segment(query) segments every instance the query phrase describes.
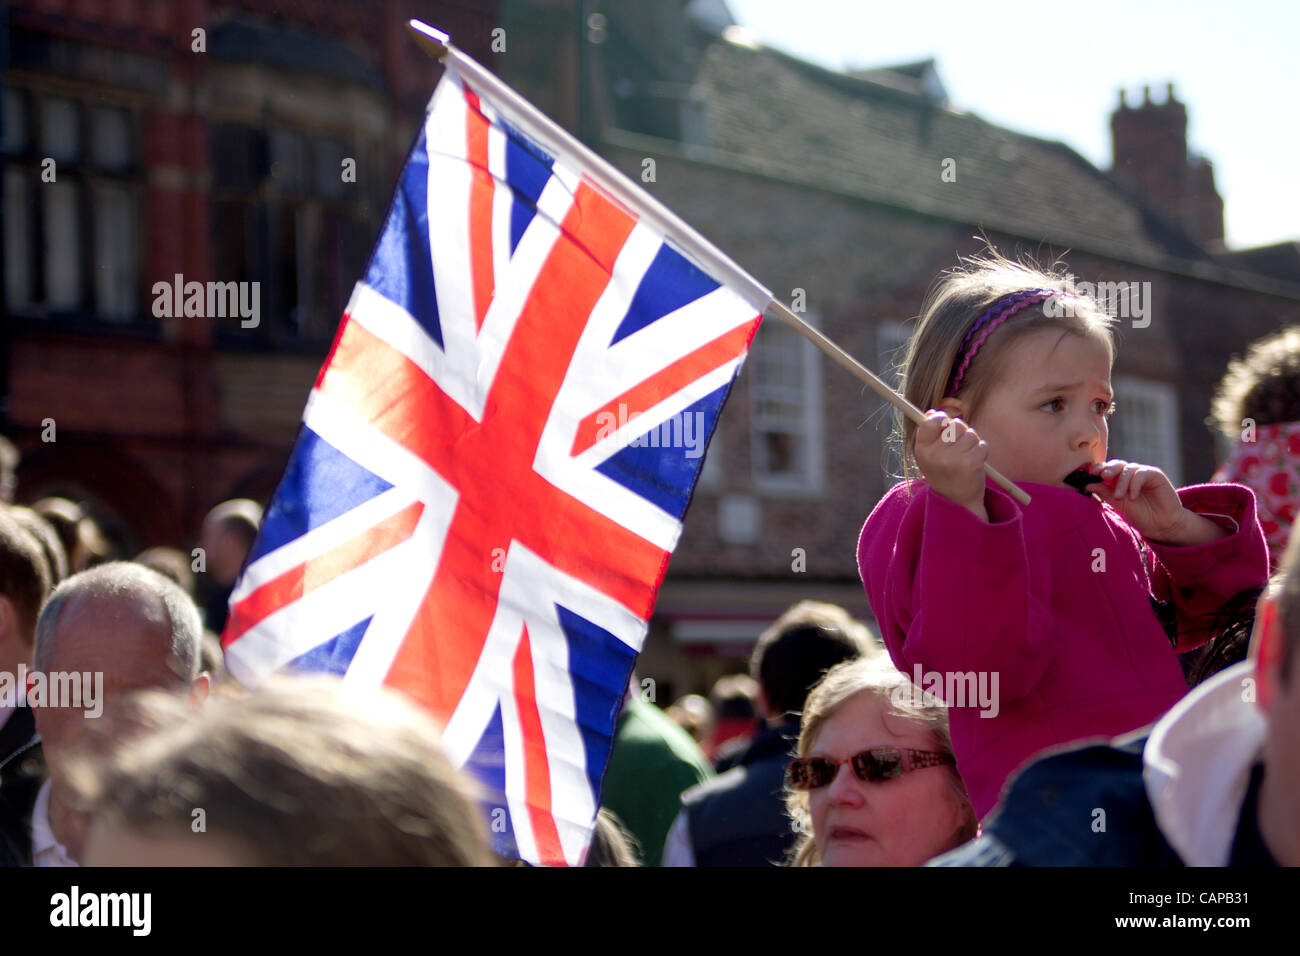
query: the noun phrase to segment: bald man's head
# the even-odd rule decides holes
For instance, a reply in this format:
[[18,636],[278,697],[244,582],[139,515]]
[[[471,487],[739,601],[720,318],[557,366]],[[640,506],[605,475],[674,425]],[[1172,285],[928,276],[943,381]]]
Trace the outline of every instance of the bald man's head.
[[[111,562],[71,576],[55,590],[42,610],[36,629],[35,668],[46,674],[101,674],[105,704],[131,691],[149,688],[182,689],[194,683],[198,676],[202,630],[198,611],[190,598],[173,582],[148,568],[125,562]],[[48,755],[56,757],[75,746],[84,736],[87,715],[76,708],[48,706],[35,709],[36,723]]]

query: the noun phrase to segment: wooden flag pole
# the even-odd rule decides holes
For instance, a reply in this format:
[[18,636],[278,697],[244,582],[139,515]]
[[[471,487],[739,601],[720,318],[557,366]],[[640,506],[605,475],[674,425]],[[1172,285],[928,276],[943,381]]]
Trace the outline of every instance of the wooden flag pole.
[[[727,272],[742,278],[750,285],[763,291],[768,302],[766,311],[772,311],[829,357],[867,385],[916,424],[922,425],[927,421],[923,412],[822,333],[797,315],[712,246],[701,240]],[[414,38],[433,59],[442,60],[449,54],[450,36],[420,21],[413,19],[407,22]],[[994,468],[986,463],[984,467],[987,475],[1022,504],[1027,505],[1031,502],[1030,496]],[[667,212],[668,219],[693,235],[693,231]]]
[[[774,298],[769,308],[837,363],[866,384],[881,397],[892,404],[917,425],[924,425],[927,420],[924,413],[888,384],[855,359],[821,332],[789,309],[784,303]],[[1030,496],[989,464],[985,463],[984,468],[987,475],[1021,504],[1028,505],[1031,501]]]

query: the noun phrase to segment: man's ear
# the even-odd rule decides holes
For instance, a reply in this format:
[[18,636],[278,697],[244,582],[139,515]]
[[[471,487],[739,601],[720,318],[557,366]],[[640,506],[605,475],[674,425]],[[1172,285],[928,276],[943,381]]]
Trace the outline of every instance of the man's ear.
[[208,672],[204,671],[200,673],[190,685],[189,703],[193,706],[197,706],[206,701],[210,694],[212,685],[211,678]]
[[1275,602],[1262,596],[1258,606],[1250,653],[1255,662],[1256,699],[1261,712],[1268,716],[1281,676],[1281,669],[1285,646],[1285,636],[1282,632],[1282,625]]

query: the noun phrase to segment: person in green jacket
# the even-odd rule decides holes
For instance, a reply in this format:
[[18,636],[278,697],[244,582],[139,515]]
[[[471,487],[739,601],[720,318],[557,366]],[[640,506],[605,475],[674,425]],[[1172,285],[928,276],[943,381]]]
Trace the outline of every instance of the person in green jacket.
[[712,778],[715,774],[703,753],[691,737],[654,704],[643,698],[634,674],[616,728],[603,786],[602,806],[614,812],[638,842],[643,866],[659,866],[667,834],[680,808],[680,795],[683,790]]

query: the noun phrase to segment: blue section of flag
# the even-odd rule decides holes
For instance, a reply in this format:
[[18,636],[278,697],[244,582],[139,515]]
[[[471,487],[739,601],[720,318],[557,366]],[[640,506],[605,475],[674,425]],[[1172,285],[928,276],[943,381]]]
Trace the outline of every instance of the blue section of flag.
[[317,527],[322,525],[392,487],[389,483],[358,464],[335,448],[310,429],[303,426],[275,498],[265,514],[258,538],[247,560],[249,564]]
[[344,676],[368,627],[373,619],[373,615],[295,659],[285,666],[286,671],[308,673],[324,672]]
[[[698,472],[703,463],[703,452],[729,389],[729,384],[706,396],[675,417],[669,419],[637,439],[595,468],[602,473],[652,502],[666,512],[680,519],[686,510]],[[688,436],[694,443],[694,448],[685,446]]]
[[503,124],[507,133],[506,144],[506,179],[514,193],[511,212],[510,231],[510,249],[513,254],[521,238],[534,217],[537,203],[551,175],[554,159],[508,124]]
[[505,751],[503,721],[499,703],[483,734],[464,767],[488,790],[482,805],[488,817],[494,852],[507,859],[517,859],[519,855],[510,814],[505,795],[506,780],[504,757]]
[[629,646],[607,631],[564,607],[556,605],[560,624],[568,643],[570,672],[575,698],[575,719],[584,743],[588,777],[594,794],[598,794],[603,773],[607,763],[618,713],[637,655]]
[[429,162],[423,131],[410,154],[400,177],[386,221],[365,273],[364,282],[386,298],[404,308],[441,347],[443,342],[435,289],[429,234],[427,191]]
[[664,242],[641,281],[624,318],[616,331],[611,345],[684,306],[719,288],[720,284],[700,270],[682,255]]

